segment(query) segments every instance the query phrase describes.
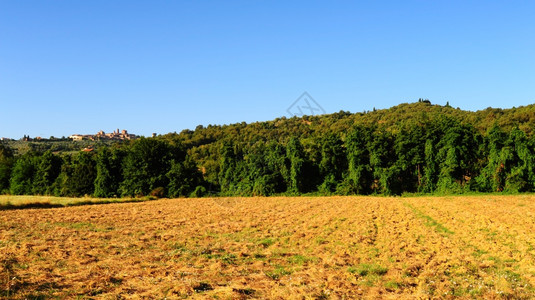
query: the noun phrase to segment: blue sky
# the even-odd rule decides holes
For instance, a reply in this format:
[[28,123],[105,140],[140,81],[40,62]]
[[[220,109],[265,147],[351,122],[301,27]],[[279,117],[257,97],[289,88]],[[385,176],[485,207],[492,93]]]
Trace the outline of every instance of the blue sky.
[[143,135],[173,132],[201,125],[264,121],[287,115],[286,109],[306,90],[329,113],[342,110],[356,112],[389,107],[427,97],[434,103],[475,110],[491,107],[507,108],[535,103],[535,1],[213,1],[0,1],[0,136],[18,138],[24,135],[48,137],[120,129]]

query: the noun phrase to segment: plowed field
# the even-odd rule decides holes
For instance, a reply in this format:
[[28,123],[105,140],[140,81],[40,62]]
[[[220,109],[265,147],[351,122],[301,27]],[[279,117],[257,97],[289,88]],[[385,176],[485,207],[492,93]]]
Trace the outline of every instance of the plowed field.
[[47,209],[0,210],[0,297],[7,298],[146,298],[169,299],[190,297],[227,299],[246,298],[290,299],[391,298],[451,298],[455,297],[504,298],[532,298],[535,294],[535,196],[512,196],[437,197],[397,198],[372,197],[168,199],[139,203],[110,204]]

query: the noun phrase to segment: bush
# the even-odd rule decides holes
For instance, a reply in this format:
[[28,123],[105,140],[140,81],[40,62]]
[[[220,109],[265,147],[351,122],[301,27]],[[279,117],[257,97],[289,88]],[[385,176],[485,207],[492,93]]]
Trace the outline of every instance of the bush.
[[194,191],[190,194],[190,197],[197,198],[205,196],[207,191],[206,192],[206,188],[203,186],[197,186]]
[[330,195],[337,190],[337,188],[338,182],[337,182],[332,174],[329,174],[325,179],[323,183],[318,187],[318,191],[322,194],[326,195]]
[[162,198],[165,197],[165,189],[162,187],[157,187],[150,192],[150,196],[158,198]]

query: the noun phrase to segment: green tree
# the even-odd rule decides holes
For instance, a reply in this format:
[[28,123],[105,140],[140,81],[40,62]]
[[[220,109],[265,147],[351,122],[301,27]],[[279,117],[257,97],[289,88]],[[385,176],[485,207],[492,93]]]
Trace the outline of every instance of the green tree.
[[235,187],[238,180],[240,174],[237,169],[239,162],[243,160],[243,158],[241,154],[235,145],[230,141],[223,141],[220,150],[220,160],[219,183],[220,187],[223,194],[230,195],[235,192]]
[[275,141],[270,141],[266,147],[266,151],[263,157],[267,166],[269,173],[268,178],[261,179],[268,183],[272,189],[274,193],[281,193],[286,192],[290,183],[290,171],[288,167],[289,163],[286,155],[286,151],[285,147],[281,144]]
[[11,171],[13,167],[14,161],[13,153],[12,149],[0,143],[0,193],[6,193],[9,191],[10,183]]
[[504,190],[510,192],[523,192],[532,191],[535,177],[534,170],[534,155],[532,145],[531,146],[525,133],[516,126],[511,132],[507,141],[508,147],[504,148],[510,151],[509,155],[506,156],[510,159],[505,160],[508,170]]
[[370,165],[373,171],[374,182],[373,187],[374,192],[387,194],[388,195],[401,193],[401,187],[399,174],[400,170],[395,163],[396,157],[394,150],[394,137],[390,132],[383,130],[373,132],[373,139],[368,143],[368,147],[370,154]]
[[289,163],[290,176],[290,180],[288,188],[288,192],[293,194],[297,194],[305,192],[306,183],[305,172],[304,174],[305,166],[305,155],[303,147],[298,138],[292,137],[289,141],[287,145],[287,156]]
[[170,169],[172,159],[183,159],[184,154],[182,149],[178,147],[173,147],[167,142],[151,138],[141,138],[134,141],[130,147],[124,160],[123,167],[123,180],[119,187],[119,190],[122,196],[136,196],[147,195],[157,188],[164,188],[168,185],[169,181],[166,175]]
[[35,157],[36,166],[36,170],[33,181],[32,192],[33,194],[42,195],[49,195],[53,194],[54,184],[61,171],[62,159],[48,150],[43,155]]
[[422,185],[419,191],[430,193],[435,191],[438,179],[438,163],[436,159],[436,152],[435,145],[433,139],[426,139],[424,147],[424,161],[425,163],[423,167],[423,174]]
[[95,160],[93,153],[83,152],[79,152],[72,157],[68,175],[65,179],[65,187],[64,191],[68,194],[64,196],[74,196],[78,197],[88,195],[92,195],[94,191],[94,183],[97,173]]
[[202,175],[193,161],[187,157],[184,161],[180,161],[172,160],[170,169],[166,175],[168,178],[169,183],[168,186],[168,193],[170,197],[182,197],[189,196],[198,186],[202,186]]
[[439,180],[437,184],[437,189],[443,193],[458,193],[468,188],[467,183],[473,177],[477,176],[475,167],[479,158],[479,146],[482,142],[480,137],[472,126],[460,124],[456,120],[448,119],[443,121],[444,130],[445,134],[438,144],[438,149],[437,158],[439,162],[440,174]]
[[485,146],[486,144],[484,155],[485,159],[485,163],[476,179],[479,190],[485,192],[498,192],[504,189],[506,177],[505,166],[503,162],[502,149],[504,148],[507,138],[506,134],[496,123],[487,133],[485,139]]
[[69,185],[70,178],[72,175],[72,155],[64,155],[62,158],[61,170],[53,185],[54,196],[72,196],[75,194],[69,190],[70,186]]
[[394,146],[397,160],[395,164],[399,170],[400,190],[407,192],[415,192],[421,190],[423,186],[423,168],[425,160],[425,146],[426,142],[425,135],[425,124],[409,124],[406,128],[402,128],[399,133],[395,136],[395,144]]
[[36,156],[34,152],[29,152],[17,158],[13,168],[10,180],[10,190],[11,194],[18,195],[28,195],[32,194],[33,179],[37,169],[36,162]]
[[123,149],[115,148],[111,149],[107,147],[102,147],[98,152],[96,158],[96,167],[97,173],[94,185],[94,196],[99,197],[117,197],[119,194],[119,186],[122,181],[122,170],[121,166],[124,155]]
[[355,126],[346,138],[347,157],[348,165],[348,173],[339,192],[346,194],[369,194],[371,190],[372,182],[373,181],[370,163],[370,154],[367,146],[371,138],[371,130],[368,129],[362,126]]
[[328,134],[320,141],[321,149],[321,159],[319,163],[319,169],[321,177],[323,178],[322,189],[327,192],[335,192],[338,184],[342,181],[344,173],[347,169],[347,157],[345,152],[345,148],[342,141],[338,137],[333,134]]

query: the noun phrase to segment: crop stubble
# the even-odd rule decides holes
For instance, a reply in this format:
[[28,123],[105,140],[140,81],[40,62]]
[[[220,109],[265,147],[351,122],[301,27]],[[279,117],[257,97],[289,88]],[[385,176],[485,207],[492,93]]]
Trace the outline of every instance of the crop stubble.
[[422,197],[410,198],[358,197],[237,198],[169,199],[139,203],[113,204],[61,208],[0,211],[0,296],[17,298],[35,296],[74,298],[81,296],[91,298],[178,298],[187,297],[210,298],[316,298],[329,299],[364,297],[396,298],[403,297],[441,297],[530,298],[535,282],[535,206],[533,196],[476,196],[472,197]]

